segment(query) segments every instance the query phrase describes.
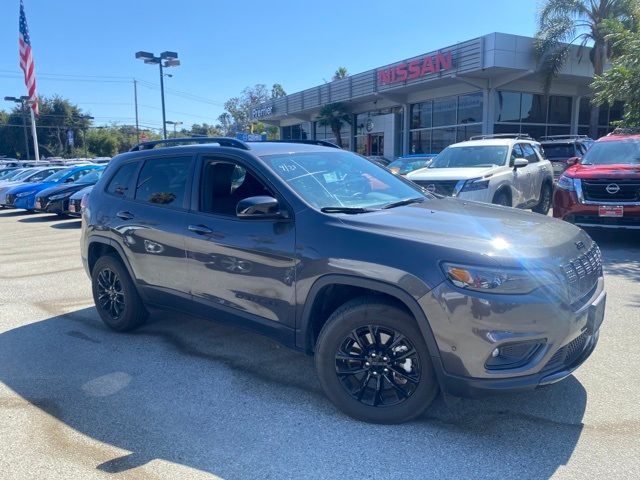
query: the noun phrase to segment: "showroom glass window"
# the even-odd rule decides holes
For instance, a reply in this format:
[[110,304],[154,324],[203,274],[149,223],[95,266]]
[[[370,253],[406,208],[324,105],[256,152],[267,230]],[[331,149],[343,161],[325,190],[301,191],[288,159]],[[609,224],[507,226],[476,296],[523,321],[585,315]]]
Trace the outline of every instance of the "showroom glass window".
[[281,129],[281,140],[302,140],[311,139],[310,123],[306,122],[300,124],[283,127]]
[[410,118],[410,153],[438,153],[450,144],[469,139],[473,135],[482,134],[483,98],[482,92],[476,92],[470,94],[440,98],[417,104],[411,105]]
[[497,91],[495,97],[494,133],[525,133],[535,138],[540,138],[547,135],[558,135],[569,134],[571,129],[572,97],[550,95],[547,101],[544,95],[531,93],[521,92]]
[[[604,136],[612,131],[616,127],[611,123],[621,119],[622,117],[624,102],[620,101],[615,101],[611,107],[607,104],[600,106],[599,111],[598,129],[597,138]],[[578,133],[581,135],[589,135],[589,130],[591,107],[591,97],[582,97],[579,104],[578,127]]]

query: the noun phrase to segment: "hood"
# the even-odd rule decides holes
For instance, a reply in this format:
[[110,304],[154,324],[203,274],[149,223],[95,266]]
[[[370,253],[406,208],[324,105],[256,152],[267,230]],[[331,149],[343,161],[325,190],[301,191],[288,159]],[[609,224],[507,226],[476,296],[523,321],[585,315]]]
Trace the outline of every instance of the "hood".
[[601,165],[589,165],[577,164],[568,168],[565,172],[566,175],[573,178],[586,179],[596,179],[600,178],[605,179],[640,179],[640,164],[623,164]]
[[43,189],[45,190],[40,191],[38,196],[42,197],[46,197],[64,193],[70,192],[74,193],[88,186],[85,184],[78,184],[72,183],[70,184],[64,184],[56,185]]
[[33,183],[27,182],[13,187],[7,192],[13,194],[32,190],[38,192],[42,190],[51,186],[55,186],[57,183],[49,182],[39,182]]
[[413,180],[465,180],[492,175],[503,167],[494,166],[490,167],[485,167],[445,168],[423,168],[407,174],[406,178]]
[[73,199],[80,199],[86,194],[90,193],[94,186],[95,185],[90,185],[74,193],[70,198]]
[[[437,255],[439,261],[454,260],[493,263],[508,267],[547,268],[551,265],[556,267],[579,254],[576,242],[582,241],[588,248],[592,241],[584,231],[569,223],[546,216],[512,208],[445,197],[430,199],[422,203],[362,214],[340,216],[342,223],[351,228],[361,229],[397,239],[399,237],[429,245],[430,256]],[[396,241],[390,240],[392,246]]]

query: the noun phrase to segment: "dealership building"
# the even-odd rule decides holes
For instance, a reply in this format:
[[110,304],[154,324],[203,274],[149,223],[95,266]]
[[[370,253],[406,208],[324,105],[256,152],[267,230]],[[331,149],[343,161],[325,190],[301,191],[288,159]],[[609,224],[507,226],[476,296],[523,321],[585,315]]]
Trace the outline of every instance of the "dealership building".
[[[281,139],[320,139],[336,142],[330,127],[322,125],[316,120],[323,105],[339,102],[345,105],[351,116],[351,121],[342,123],[341,136],[344,147],[368,156],[383,156],[389,159],[412,153],[437,153],[450,144],[467,139],[472,135],[520,132],[539,138],[546,135],[587,134],[590,114],[590,84],[593,78],[593,69],[587,54],[580,61],[577,47],[573,48],[564,67],[554,81],[549,96],[545,98],[535,56],[532,38],[502,33],[494,33],[317,86],[257,105],[252,110],[252,119],[279,126]],[[619,103],[600,109],[599,136],[609,133],[611,122],[621,117],[623,107]]]

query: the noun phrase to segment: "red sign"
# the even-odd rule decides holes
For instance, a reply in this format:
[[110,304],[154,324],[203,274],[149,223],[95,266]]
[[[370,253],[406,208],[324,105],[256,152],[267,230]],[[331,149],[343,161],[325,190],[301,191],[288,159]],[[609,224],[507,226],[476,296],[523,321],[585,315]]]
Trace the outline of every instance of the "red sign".
[[404,82],[442,71],[451,70],[453,66],[451,50],[444,52],[426,56],[421,58],[397,64],[396,65],[378,70],[378,85],[386,85]]

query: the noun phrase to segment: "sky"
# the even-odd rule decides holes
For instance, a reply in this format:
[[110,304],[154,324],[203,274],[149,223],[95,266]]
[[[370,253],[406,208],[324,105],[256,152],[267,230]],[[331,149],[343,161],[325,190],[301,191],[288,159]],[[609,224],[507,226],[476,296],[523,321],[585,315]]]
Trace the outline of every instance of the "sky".
[[[182,122],[186,125],[203,122],[215,124],[226,100],[237,95],[248,85],[281,83],[289,94],[318,85],[330,79],[337,67],[343,66],[353,74],[428,52],[495,31],[530,36],[534,35],[538,0],[367,0],[283,1],[171,0],[24,0],[35,61],[39,96],[59,95],[77,104],[95,118],[94,124],[134,123],[133,78],[139,80],[138,93],[140,125],[158,128],[162,125],[158,68],[133,58],[136,51],[177,51],[181,66],[165,70],[173,77],[165,79],[167,120]],[[5,96],[25,95],[25,89],[18,58],[18,28],[19,0],[0,0],[0,108],[7,111],[14,105],[1,100]]]

